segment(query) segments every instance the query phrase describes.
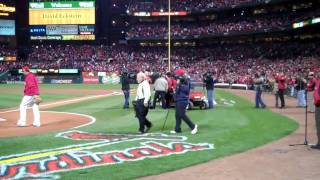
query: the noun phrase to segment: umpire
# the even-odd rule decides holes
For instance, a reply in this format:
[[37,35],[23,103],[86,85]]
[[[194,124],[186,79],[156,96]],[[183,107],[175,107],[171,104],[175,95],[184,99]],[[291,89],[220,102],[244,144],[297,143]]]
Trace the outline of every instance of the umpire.
[[130,80],[128,76],[128,72],[127,71],[123,71],[122,74],[121,78],[122,90],[124,95],[125,101],[123,107],[123,109],[128,109],[129,107],[130,90]]
[[149,104],[151,95],[149,82],[146,79],[146,75],[143,73],[141,72],[137,74],[137,81],[139,84],[137,89],[136,100],[136,105],[135,109],[136,113],[136,117],[138,118],[139,122],[139,133],[143,134],[144,133],[148,132],[152,126],[152,124],[146,117],[148,113],[149,109]]
[[181,133],[181,124],[182,120],[188,125],[191,130],[191,134],[196,134],[198,130],[198,126],[192,122],[186,114],[186,109],[189,102],[190,84],[188,80],[185,75],[185,71],[181,69],[179,69],[175,72],[178,77],[176,89],[175,94],[176,110],[175,114],[176,124],[175,129],[176,130],[169,132],[173,134],[177,133]]

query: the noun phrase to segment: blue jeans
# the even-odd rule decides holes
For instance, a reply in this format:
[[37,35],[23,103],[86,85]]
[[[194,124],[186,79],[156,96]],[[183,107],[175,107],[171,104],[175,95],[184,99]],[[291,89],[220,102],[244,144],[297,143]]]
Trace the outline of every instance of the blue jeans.
[[262,100],[261,95],[262,95],[262,91],[260,90],[256,90],[256,94],[255,99],[256,108],[263,107],[265,107],[266,106]]
[[125,99],[124,106],[122,107],[126,108],[129,108],[129,104],[130,90],[123,90],[124,97]]
[[306,105],[305,90],[299,90],[297,95],[298,101],[298,106],[301,107],[305,107]]
[[294,96],[295,88],[292,86],[290,89],[290,96],[294,97],[292,96]]
[[213,108],[213,101],[214,97],[213,99],[214,94],[213,96],[214,91],[212,90],[207,90],[207,94],[209,106],[209,108]]

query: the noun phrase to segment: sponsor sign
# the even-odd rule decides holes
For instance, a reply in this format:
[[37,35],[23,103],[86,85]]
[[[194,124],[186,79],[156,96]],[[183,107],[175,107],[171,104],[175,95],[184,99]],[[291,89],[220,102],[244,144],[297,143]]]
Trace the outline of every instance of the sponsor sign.
[[4,61],[16,61],[16,56],[5,56],[4,59]]
[[83,83],[86,84],[99,84],[99,78],[97,77],[83,77]]
[[[78,141],[86,141],[86,143],[60,147],[53,149],[46,149],[18,154],[14,154],[0,157],[0,179],[58,179],[61,177],[56,173],[97,167],[102,166],[110,166],[135,161],[165,157],[197,151],[214,150],[214,144],[204,143],[193,143],[185,142],[188,138],[184,136],[171,136],[164,134],[146,134],[142,135],[124,134],[106,134],[90,133],[78,131],[70,131],[57,134],[56,138],[63,138]],[[125,148],[126,149],[112,150],[111,152],[109,147],[116,144],[136,141],[138,145]]]
[[53,84],[72,84],[72,80],[67,80],[69,79],[62,80],[52,79],[51,82]]
[[78,32],[78,25],[47,25],[46,28],[46,34],[49,35],[61,35],[76,34],[77,36]]
[[95,26],[93,25],[79,25],[79,34],[85,35],[88,34],[94,34],[95,28]]
[[33,36],[45,36],[46,34],[46,26],[42,25],[37,25],[33,26],[30,26],[30,35]]
[[62,40],[95,40],[95,35],[62,35]]
[[29,8],[32,9],[57,9],[74,8],[94,8],[95,6],[95,2],[93,1],[79,1],[81,2],[75,1],[65,1],[67,2],[62,1],[60,2],[30,2],[29,4]]
[[118,76],[113,76],[115,77],[111,76],[105,76],[107,77],[102,77],[102,84],[119,84],[120,82],[120,77]]
[[30,36],[30,39],[33,40],[62,40],[62,36]]
[[14,36],[15,34],[15,21],[13,20],[1,20],[0,18],[0,37],[1,35],[6,36]]
[[141,17],[146,16],[150,16],[151,15],[150,12],[134,12],[134,16],[143,16]]
[[77,74],[78,73],[78,69],[59,69],[59,73],[62,74]]
[[[187,14],[187,12],[183,11],[179,11],[181,12],[170,12],[170,15],[173,16],[186,16]],[[151,16],[168,16],[169,14],[169,12],[153,12],[152,11]]]
[[93,8],[89,9],[48,9],[38,10],[30,9],[29,12],[29,25],[50,25],[63,24],[61,25],[68,24],[95,24],[95,10],[96,9]]

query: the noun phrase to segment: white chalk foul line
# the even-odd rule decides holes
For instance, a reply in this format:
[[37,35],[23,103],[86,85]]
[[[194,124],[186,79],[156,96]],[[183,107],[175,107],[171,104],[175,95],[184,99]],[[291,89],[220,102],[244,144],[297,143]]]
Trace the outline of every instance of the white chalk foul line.
[[[92,96],[86,97],[84,97],[68,100],[55,102],[42,105],[39,106],[41,107],[45,107],[60,104],[66,104],[70,103],[75,102],[86,100],[93,99],[101,97],[108,97],[114,95],[118,95],[118,93],[114,91],[115,92],[109,93],[111,94],[99,95]],[[2,114],[12,112],[19,111],[19,109],[16,109],[12,110],[4,111],[0,112],[0,114]],[[31,107],[27,108],[30,109],[31,109]]]
[[2,122],[6,121],[6,119],[0,118],[0,122]]
[[42,112],[49,113],[53,113],[64,114],[73,115],[82,116],[87,118],[91,120],[90,122],[82,125],[70,128],[71,129],[77,129],[83,127],[88,126],[96,122],[96,118],[92,116],[78,113],[63,112],[51,111],[40,111]]

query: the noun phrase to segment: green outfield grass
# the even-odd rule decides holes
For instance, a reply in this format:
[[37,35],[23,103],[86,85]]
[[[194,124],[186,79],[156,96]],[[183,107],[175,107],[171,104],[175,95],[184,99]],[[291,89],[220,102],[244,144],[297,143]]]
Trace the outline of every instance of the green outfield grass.
[[[194,143],[211,143],[215,145],[215,149],[211,150],[192,152],[153,159],[146,159],[141,161],[131,162],[126,162],[121,164],[97,167],[66,172],[56,173],[61,175],[61,179],[129,179],[166,172],[201,163],[233,154],[242,152],[262,145],[273,141],[289,134],[298,128],[297,123],[283,116],[274,113],[266,109],[259,110],[255,109],[253,104],[243,99],[220,90],[218,90],[216,95],[217,99],[223,98],[235,101],[237,103],[232,107],[224,107],[220,106],[212,110],[196,110],[188,111],[188,114],[194,122],[199,125],[199,134],[195,135],[190,135],[190,131],[184,123],[182,126],[183,133],[181,135],[188,137],[187,142]],[[96,100],[92,100],[70,105],[61,106],[50,110],[80,113],[90,115],[96,118],[97,122],[90,126],[84,127],[78,130],[90,132],[109,133],[136,133],[138,129],[138,122],[132,109],[126,110],[121,109],[123,101],[122,96],[113,96]],[[0,139],[0,156],[58,147],[74,144],[84,143],[89,141],[73,141],[54,137],[56,133],[50,133],[46,134],[11,138],[4,138]],[[165,110],[156,109],[150,111],[148,116],[154,125],[150,132],[154,133],[160,133],[167,111]],[[138,146],[141,141],[136,141],[132,142],[125,142],[94,150],[94,151],[101,152],[113,150],[122,150],[129,147]],[[166,127],[163,133],[167,133],[175,127],[174,110],[170,110]],[[1,100],[0,105],[3,105]]]
[[[120,89],[120,85],[94,85],[72,84],[63,84],[59,85],[47,84],[41,84],[40,87],[40,91],[42,99],[43,97],[44,102],[50,102],[63,99],[68,99],[77,97],[86,96],[86,94],[59,94],[41,93],[41,91],[46,90],[72,89],[94,90],[118,90]],[[1,89],[0,98],[0,109],[6,108],[17,107],[18,107],[20,102],[23,96],[23,87],[25,87],[21,84],[10,84],[6,85],[0,85],[0,91]]]

